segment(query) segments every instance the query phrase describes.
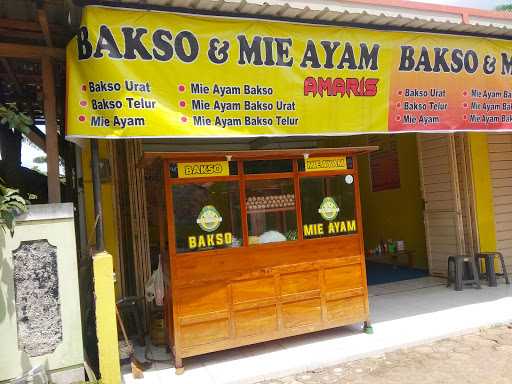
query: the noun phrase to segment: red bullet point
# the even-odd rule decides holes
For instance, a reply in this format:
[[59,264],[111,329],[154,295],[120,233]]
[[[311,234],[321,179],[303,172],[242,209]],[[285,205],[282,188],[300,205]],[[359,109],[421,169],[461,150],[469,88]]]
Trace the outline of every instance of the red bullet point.
[[80,122],[84,122],[86,119],[87,118],[83,115],[80,115],[78,118],[78,119]]
[[178,91],[180,92],[184,92],[186,88],[185,89],[185,85],[181,84],[178,86]]
[[186,106],[186,102],[182,100],[179,102],[179,106],[183,108],[184,107]]
[[84,83],[81,87],[81,90],[85,92],[87,89],[86,85]]
[[398,114],[395,119],[397,120],[395,121],[400,121],[401,119],[401,118]]
[[402,90],[398,91],[398,95],[400,96],[404,93],[401,91]]
[[187,122],[187,117],[183,116],[182,118],[181,116],[181,120],[184,124],[185,123]]
[[464,120],[467,120],[467,116],[465,114],[463,117]]
[[87,105],[87,101],[83,100],[82,101],[81,99],[80,104],[82,107],[86,107]]
[[467,91],[464,91],[463,94],[463,96],[467,96],[468,95]]
[[463,105],[464,108],[467,108],[468,106],[467,102],[466,104],[465,102]]
[[401,104],[399,101],[396,105],[397,108],[401,108]]

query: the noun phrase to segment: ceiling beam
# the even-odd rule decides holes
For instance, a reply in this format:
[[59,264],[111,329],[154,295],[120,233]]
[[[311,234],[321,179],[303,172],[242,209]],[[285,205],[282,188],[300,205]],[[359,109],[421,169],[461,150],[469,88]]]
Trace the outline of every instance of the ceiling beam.
[[60,48],[53,48],[38,46],[18,44],[4,43],[0,43],[0,57],[20,58],[29,59],[39,59],[44,56],[64,61],[65,59],[65,50]]
[[47,46],[51,48],[53,45],[51,34],[47,17],[47,15],[45,7],[42,7],[37,9],[37,18],[45,39],[46,43]]
[[43,34],[39,31],[18,30],[12,29],[3,28],[3,26],[0,26],[0,36],[4,37],[17,39],[36,40],[39,42],[44,40]]
[[[41,26],[38,22],[21,20],[14,19],[0,18],[0,26],[5,29],[25,31],[35,32],[39,32],[39,33],[43,32]],[[48,24],[50,31],[58,33],[65,33],[66,29],[62,26],[57,24]]]
[[46,145],[45,138],[44,138],[40,136],[32,130],[29,131],[29,132],[24,135],[35,145],[40,149],[45,152],[46,152]]
[[[40,130],[34,123],[30,128],[30,132],[28,134],[24,135],[37,146],[41,149],[46,152],[46,137],[45,133]],[[62,158],[66,150],[66,146],[69,143],[60,135],[58,135],[58,141],[59,153]],[[46,126],[45,120],[37,122]]]

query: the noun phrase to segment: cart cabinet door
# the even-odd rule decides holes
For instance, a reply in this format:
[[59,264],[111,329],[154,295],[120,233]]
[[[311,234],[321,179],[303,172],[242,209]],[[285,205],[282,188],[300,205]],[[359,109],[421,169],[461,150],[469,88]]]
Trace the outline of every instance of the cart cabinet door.
[[417,134],[423,198],[425,203],[424,215],[429,267],[431,275],[447,276],[447,260],[449,256],[460,254],[465,252],[459,185],[454,136],[450,134],[434,134]]

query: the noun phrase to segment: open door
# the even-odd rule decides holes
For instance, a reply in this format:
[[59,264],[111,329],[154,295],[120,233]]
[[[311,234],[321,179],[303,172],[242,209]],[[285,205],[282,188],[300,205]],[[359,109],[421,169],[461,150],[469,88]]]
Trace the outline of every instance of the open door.
[[501,252],[504,256],[508,271],[512,270],[512,134],[506,133],[488,133],[488,146],[491,175],[496,233],[497,251]]
[[447,277],[447,261],[449,256],[466,253],[464,237],[463,218],[461,206],[461,199],[455,139],[454,134],[436,134],[418,134],[417,136],[423,199],[425,204],[424,214],[429,270],[431,275]]

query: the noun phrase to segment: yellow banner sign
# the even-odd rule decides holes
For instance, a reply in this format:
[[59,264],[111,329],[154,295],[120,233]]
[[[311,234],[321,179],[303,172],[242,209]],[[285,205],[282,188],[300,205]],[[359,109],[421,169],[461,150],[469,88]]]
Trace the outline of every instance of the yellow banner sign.
[[320,171],[343,170],[347,170],[347,165],[346,156],[340,157],[319,157],[309,158],[305,159],[305,172],[314,171]]
[[222,176],[229,176],[229,165],[228,161],[216,161],[214,162],[201,162],[179,163],[177,165],[179,178],[209,177]]
[[332,135],[360,132],[441,131],[460,130],[512,130],[512,42],[496,39],[422,33],[381,31],[367,29],[191,15],[89,6],[84,8],[81,28],[67,48],[67,135],[79,137],[225,137],[269,135]]

